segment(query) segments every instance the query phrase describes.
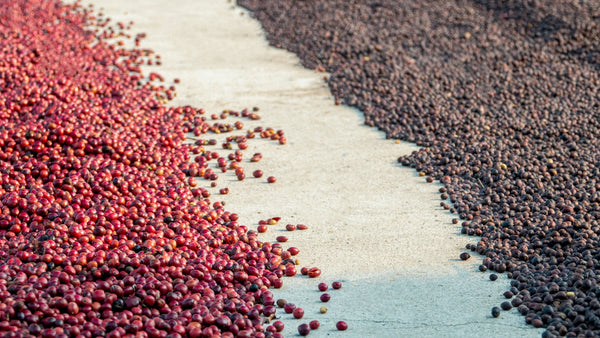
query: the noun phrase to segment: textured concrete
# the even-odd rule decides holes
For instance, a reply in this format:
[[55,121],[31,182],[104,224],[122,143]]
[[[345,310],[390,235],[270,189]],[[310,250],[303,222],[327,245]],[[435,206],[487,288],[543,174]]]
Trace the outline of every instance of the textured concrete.
[[[148,38],[142,41],[142,47],[152,49],[162,56],[163,66],[151,69],[164,75],[168,86],[173,78],[181,78],[174,104],[203,107],[210,113],[218,113],[224,109],[240,110],[247,107],[259,106],[262,119],[256,124],[285,130],[288,142],[284,147],[261,139],[250,143],[247,158],[256,151],[264,155],[261,163],[244,163],[247,174],[258,168],[278,179],[277,184],[265,184],[264,180],[248,179],[239,183],[232,174],[220,175],[219,186],[213,189],[213,201],[224,200],[228,209],[239,214],[242,223],[254,228],[259,220],[275,216],[282,217],[281,222],[259,238],[270,242],[278,235],[285,233],[289,238],[288,245],[300,248],[300,266],[318,266],[324,271],[319,279],[310,279],[300,276],[285,279],[284,287],[274,293],[305,309],[305,318],[298,320],[280,310],[278,314],[286,325],[285,336],[297,335],[297,325],[315,319],[321,320],[321,328],[310,336],[371,337],[513,337],[540,336],[542,331],[525,326],[525,320],[514,309],[494,319],[489,310],[503,301],[502,293],[510,287],[505,275],[495,282],[489,281],[488,274],[476,270],[482,257],[474,257],[465,263],[457,259],[467,243],[474,243],[477,239],[459,235],[460,228],[450,222],[453,216],[439,207],[439,185],[427,183],[412,170],[398,166],[396,158],[415,149],[413,145],[385,140],[383,134],[362,124],[363,118],[359,111],[335,105],[323,79],[324,74],[302,68],[294,55],[268,46],[258,24],[246,13],[225,0],[137,1],[102,0],[92,2],[114,21],[135,22],[132,32],[147,32]],[[318,282],[344,281],[343,289],[330,291],[329,313],[319,314]],[[305,231],[285,232],[286,223],[304,223],[310,227]],[[334,329],[337,320],[347,320],[350,329],[342,333]],[[228,196],[218,195],[218,188],[227,186],[232,190]]]

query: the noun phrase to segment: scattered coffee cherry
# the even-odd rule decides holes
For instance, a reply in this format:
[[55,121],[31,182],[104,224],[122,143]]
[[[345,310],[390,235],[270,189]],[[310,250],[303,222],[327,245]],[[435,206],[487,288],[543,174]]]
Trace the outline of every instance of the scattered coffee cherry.
[[283,285],[283,279],[279,278],[275,279],[273,279],[273,281],[271,283],[272,286],[277,289],[281,288]]
[[288,231],[292,231],[296,230],[296,226],[292,224],[287,224],[286,226],[286,230]]
[[295,308],[292,313],[295,319],[300,319],[302,318],[304,314],[304,310],[301,308]]
[[514,296],[513,292],[509,291],[507,291],[503,293],[504,297],[508,299],[512,298]]
[[274,318],[276,311],[275,305],[274,307],[272,304],[272,298],[268,297],[265,300],[265,305],[262,311],[262,312],[268,320]]
[[278,320],[279,321],[276,321],[272,324],[278,332],[284,331],[283,330],[285,326],[283,322]]
[[284,312],[290,314],[288,313],[292,313],[296,308],[295,304],[287,302],[288,303],[284,304]]
[[342,283],[338,281],[334,281],[332,284],[332,288],[335,289],[340,289],[342,287]]
[[260,170],[256,170],[253,172],[253,176],[256,178],[259,178],[263,176],[263,172]]
[[286,250],[293,256],[298,255],[300,250],[296,247],[291,247]]
[[311,330],[309,324],[308,324],[305,323],[298,326],[298,332],[300,336],[307,336],[310,332]]
[[501,308],[506,311],[510,310],[511,308],[512,310],[512,306],[510,302],[506,301],[501,303]]
[[224,195],[229,193],[229,188],[223,188],[221,189],[220,190],[220,194],[223,194]]
[[290,252],[286,250],[281,253],[281,259],[284,260],[291,259],[292,256]]
[[267,225],[265,224],[261,224],[257,227],[257,231],[260,233],[263,233],[267,231],[268,229]]
[[306,225],[302,224],[298,224],[296,227],[297,230],[306,230],[309,228]]
[[348,324],[344,321],[338,321],[336,324],[336,328],[341,331],[343,331],[347,329],[348,328]]
[[312,269],[311,267],[307,273],[307,274],[309,277],[310,278],[315,278],[319,276],[320,276],[321,272],[322,271],[318,268],[314,267]]
[[327,290],[328,289],[328,285],[326,283],[322,282],[318,284],[318,287],[319,291],[323,292]]
[[294,266],[291,265],[286,267],[284,272],[286,276],[291,277],[297,274],[296,269]]
[[267,182],[270,183],[274,183],[276,182],[276,178],[274,176],[270,176],[267,178]]
[[285,236],[277,236],[276,239],[277,242],[287,242],[288,238]]
[[281,308],[283,308],[287,303],[288,302],[284,299],[278,299],[276,302],[277,306]]
[[319,312],[323,314],[328,312],[326,311],[328,310],[326,306],[322,306],[321,308],[320,306]]
[[491,311],[492,316],[495,318],[499,317],[501,311],[499,307],[493,307]]
[[331,298],[330,294],[326,293],[322,293],[324,294],[321,294],[320,299],[322,302],[328,302]]
[[498,275],[494,274],[490,274],[489,279],[492,281],[496,281],[498,279]]
[[465,252],[464,252],[460,254],[460,259],[464,261],[468,260],[471,256],[469,253]]
[[314,320],[309,323],[309,325],[311,330],[315,330],[319,328],[320,324],[320,323],[318,320]]
[[300,272],[301,272],[302,275],[308,275],[309,269],[308,267],[302,267]]

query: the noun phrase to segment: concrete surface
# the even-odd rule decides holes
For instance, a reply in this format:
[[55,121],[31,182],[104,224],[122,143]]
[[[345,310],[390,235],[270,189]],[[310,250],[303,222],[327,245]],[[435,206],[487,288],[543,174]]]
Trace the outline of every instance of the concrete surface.
[[[93,3],[115,22],[135,22],[132,33],[145,32],[149,37],[142,41],[142,48],[150,48],[162,56],[162,66],[149,68],[162,74],[168,87],[176,77],[181,79],[173,104],[203,107],[210,113],[219,113],[224,109],[238,110],[258,106],[263,119],[253,124],[285,130],[288,143],[284,146],[263,140],[250,141],[244,164],[248,176],[256,167],[279,180],[273,185],[252,177],[240,182],[231,173],[220,175],[218,188],[212,188],[212,201],[224,200],[228,210],[239,213],[241,223],[255,229],[259,220],[280,215],[281,221],[259,237],[265,241],[273,241],[277,235],[284,234],[290,239],[285,245],[299,247],[300,266],[318,266],[323,272],[320,278],[310,279],[299,275],[285,280],[283,289],[274,290],[276,298],[284,298],[305,309],[305,317],[298,321],[279,309],[278,314],[286,325],[284,335],[295,336],[299,324],[318,318],[322,326],[310,336],[370,337],[537,337],[542,331],[525,326],[525,320],[514,309],[495,319],[490,316],[490,309],[503,301],[502,293],[509,288],[509,280],[502,274],[497,282],[488,281],[489,274],[476,270],[482,258],[477,256],[464,263],[457,258],[467,243],[475,243],[476,239],[460,235],[458,226],[451,224],[452,215],[439,207],[439,185],[427,183],[412,170],[400,167],[396,162],[398,156],[415,150],[414,145],[385,140],[383,133],[364,126],[361,113],[347,107],[335,106],[323,79],[324,74],[302,68],[294,55],[268,46],[258,23],[242,10],[223,0],[87,1],[83,4]],[[322,281],[329,283],[335,280],[344,282],[341,290],[329,290],[332,297],[326,314],[319,314],[320,300],[317,284]],[[305,223],[309,230],[288,232],[283,229],[286,223]],[[258,163],[246,163],[253,152],[262,152],[263,160]],[[338,320],[346,320],[350,328],[342,333],[334,328]],[[218,189],[226,186],[231,189],[230,195],[218,195]]]

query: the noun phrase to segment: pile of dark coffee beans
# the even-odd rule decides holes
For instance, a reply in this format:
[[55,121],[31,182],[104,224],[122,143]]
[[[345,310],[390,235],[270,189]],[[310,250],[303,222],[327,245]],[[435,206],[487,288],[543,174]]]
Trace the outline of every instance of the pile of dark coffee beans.
[[559,1],[409,0],[337,0],[277,1],[237,0],[261,22],[271,44],[297,53],[306,67],[331,72],[328,82],[337,102],[356,107],[365,113],[365,123],[383,130],[388,137],[414,142],[423,148],[411,155],[399,158],[399,162],[442,182],[450,203],[447,208],[461,218],[463,233],[481,237],[470,249],[486,256],[481,269],[507,273],[516,292],[511,304],[533,325],[546,327],[546,335],[597,335],[600,331],[599,241],[600,227],[600,110],[600,2],[572,0]]

